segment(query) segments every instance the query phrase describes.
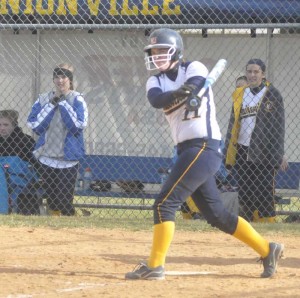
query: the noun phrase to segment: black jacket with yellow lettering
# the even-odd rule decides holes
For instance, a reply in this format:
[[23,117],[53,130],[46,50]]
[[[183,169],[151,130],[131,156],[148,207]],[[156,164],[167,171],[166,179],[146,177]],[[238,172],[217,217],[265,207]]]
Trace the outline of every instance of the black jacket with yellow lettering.
[[[281,164],[284,153],[285,121],[285,117],[283,99],[279,91],[271,84],[267,81],[266,86],[267,89],[262,98],[256,116],[256,123],[251,138],[248,153],[248,160],[254,163],[260,163],[272,165],[273,167],[278,168]],[[236,89],[232,96],[233,102],[233,106],[230,119],[225,143],[226,149],[226,166],[233,166],[235,162],[237,150],[237,143],[240,126],[240,113],[243,100],[244,92],[247,87],[242,87]]]

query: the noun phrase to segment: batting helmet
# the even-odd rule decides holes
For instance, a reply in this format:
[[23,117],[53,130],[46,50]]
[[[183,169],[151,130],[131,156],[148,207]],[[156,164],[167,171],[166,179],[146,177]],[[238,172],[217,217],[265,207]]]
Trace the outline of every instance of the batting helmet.
[[159,55],[159,61],[166,61],[164,62],[172,61],[176,61],[182,59],[183,55],[183,42],[181,37],[179,33],[173,30],[165,28],[155,30],[150,34],[149,41],[150,44],[144,48],[145,56],[145,62],[147,70],[152,70],[157,68],[152,58],[151,50],[154,48],[165,48],[169,49],[168,54]]

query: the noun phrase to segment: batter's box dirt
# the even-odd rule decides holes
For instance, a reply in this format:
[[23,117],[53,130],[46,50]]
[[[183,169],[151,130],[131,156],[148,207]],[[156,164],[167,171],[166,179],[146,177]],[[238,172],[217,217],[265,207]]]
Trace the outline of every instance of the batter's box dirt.
[[159,297],[231,297],[299,297],[300,263],[300,252],[299,248],[300,236],[290,236],[282,234],[272,235],[271,240],[284,243],[286,248],[285,257],[279,264],[278,271],[273,279],[261,279],[262,265],[257,262],[258,257],[255,252],[230,236],[219,232],[198,232],[176,231],[166,262],[166,279],[162,281],[129,281],[124,279],[124,274],[132,270],[139,261],[147,259],[151,247],[152,231],[138,232],[119,230],[85,229],[15,228],[1,227],[0,236],[1,241],[0,252],[0,298],[61,297],[120,297],[124,298]]

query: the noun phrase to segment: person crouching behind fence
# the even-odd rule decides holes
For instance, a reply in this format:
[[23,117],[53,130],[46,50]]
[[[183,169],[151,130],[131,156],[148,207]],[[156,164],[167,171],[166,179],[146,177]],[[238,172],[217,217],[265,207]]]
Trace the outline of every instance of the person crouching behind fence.
[[1,200],[5,200],[5,196],[2,192],[3,191],[9,196],[7,213],[14,212],[26,215],[30,215],[39,214],[39,209],[37,197],[31,187],[35,182],[35,174],[32,169],[35,162],[32,152],[34,148],[35,142],[31,136],[24,133],[18,123],[19,113],[15,110],[2,110],[0,113],[0,165],[6,167],[5,183],[0,182],[3,187],[7,186],[7,191],[1,188],[0,192],[1,194]]
[[18,124],[18,120],[19,114],[16,110],[2,110],[0,113],[0,156],[17,156],[24,161],[30,162],[34,162],[34,159],[32,153],[34,146],[35,142],[33,138],[23,132],[21,128]]
[[85,153],[84,145],[83,130],[87,126],[88,116],[88,111],[87,106],[82,94],[74,90],[73,81],[73,66],[63,63],[54,68],[53,75],[53,82],[55,87],[55,91],[51,91],[40,95],[34,104],[28,118],[28,125],[39,137],[35,147],[34,154],[40,163],[38,171],[43,179],[43,187],[47,201],[50,215],[74,215],[73,199],[78,169],[78,161]]

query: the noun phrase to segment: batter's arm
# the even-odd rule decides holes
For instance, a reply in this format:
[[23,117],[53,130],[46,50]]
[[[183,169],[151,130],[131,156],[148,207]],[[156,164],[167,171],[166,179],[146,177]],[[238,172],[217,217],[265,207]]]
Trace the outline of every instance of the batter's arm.
[[182,86],[178,89],[171,91],[163,92],[160,87],[155,87],[150,89],[147,94],[148,99],[151,105],[155,108],[160,109],[166,107],[176,100],[180,100],[184,101],[191,93],[197,94],[199,91],[203,86],[205,82],[205,78],[198,76],[200,77],[193,77],[188,79],[183,86]]

